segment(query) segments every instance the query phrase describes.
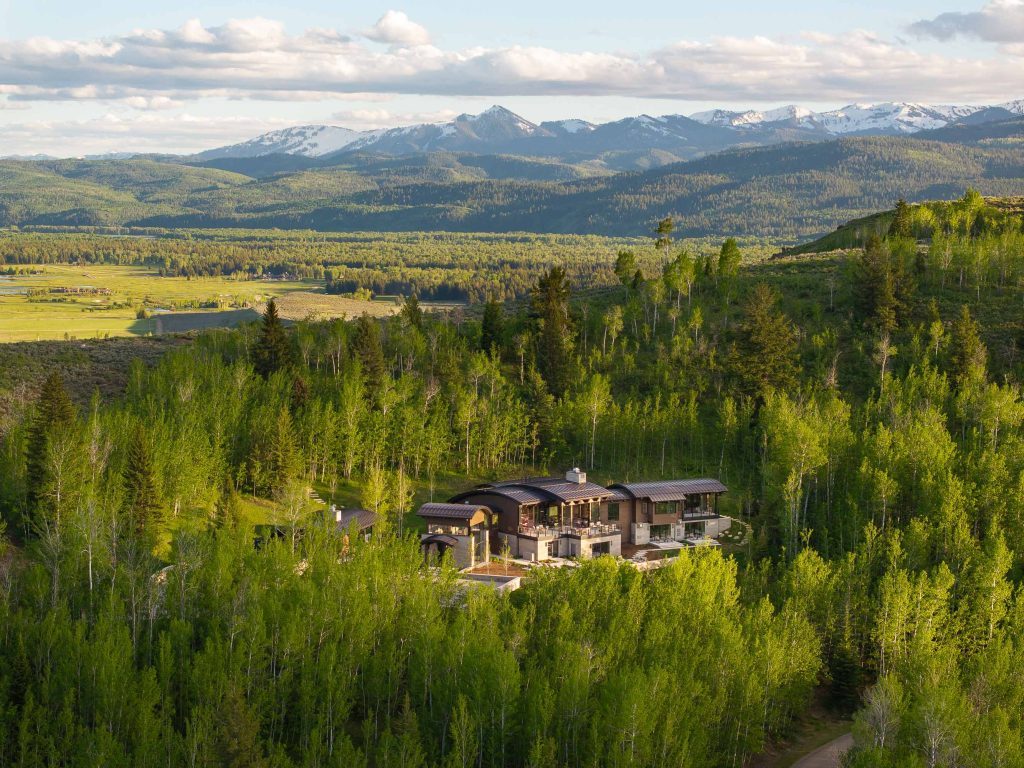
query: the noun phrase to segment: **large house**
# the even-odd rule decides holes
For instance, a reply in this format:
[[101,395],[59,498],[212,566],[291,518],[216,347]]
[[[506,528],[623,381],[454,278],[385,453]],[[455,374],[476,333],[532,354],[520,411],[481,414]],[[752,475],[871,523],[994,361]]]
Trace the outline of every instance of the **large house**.
[[537,477],[483,484],[455,496],[446,504],[426,503],[417,513],[427,521],[427,533],[421,537],[425,551],[452,549],[455,561],[460,567],[470,567],[487,559],[487,555],[506,552],[514,557],[534,561],[567,557],[586,558],[603,554],[621,555],[623,544],[642,546],[715,538],[728,527],[729,519],[718,515],[718,496],[728,490],[720,481],[708,479],[616,484],[606,487],[588,481],[584,472],[574,468],[563,477]]

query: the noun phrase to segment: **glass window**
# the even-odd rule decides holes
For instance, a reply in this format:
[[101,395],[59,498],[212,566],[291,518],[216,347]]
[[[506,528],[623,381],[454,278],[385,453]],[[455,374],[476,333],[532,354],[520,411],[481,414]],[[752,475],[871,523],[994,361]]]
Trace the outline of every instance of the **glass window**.
[[650,538],[653,540],[665,540],[671,538],[671,525],[652,525],[650,528]]
[[607,509],[607,519],[610,521],[617,522],[620,518],[619,502],[609,502]]
[[658,515],[671,514],[675,514],[677,511],[676,502],[659,502],[656,506],[656,511]]

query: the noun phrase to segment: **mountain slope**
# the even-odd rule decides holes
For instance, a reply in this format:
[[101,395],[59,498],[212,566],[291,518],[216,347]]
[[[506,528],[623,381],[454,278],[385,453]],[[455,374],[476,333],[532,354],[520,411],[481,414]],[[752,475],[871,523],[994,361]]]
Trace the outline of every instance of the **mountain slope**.
[[309,125],[294,127],[267,133],[250,140],[237,144],[210,150],[197,154],[197,160],[211,160],[223,158],[246,158],[280,154],[290,154],[308,157],[318,157],[335,152],[359,140],[367,138],[362,133],[342,127],[323,125]]
[[[166,227],[272,227],[334,231],[515,231],[623,235],[645,234],[665,214],[678,217],[680,229],[690,235],[749,235],[792,241],[829,232],[840,223],[887,207],[900,196],[912,201],[957,197],[970,185],[991,196],[1024,195],[1024,153],[1019,149],[1024,120],[958,126],[967,136],[959,143],[938,131],[909,136],[859,137],[732,150],[646,171],[609,175],[605,163],[564,163],[556,159],[440,152],[394,157],[352,152],[332,165],[256,178],[224,171],[149,160],[0,163],[0,224],[111,224]],[[671,122],[650,119],[620,130],[672,131]],[[602,126],[588,132],[588,137],[610,129]]]

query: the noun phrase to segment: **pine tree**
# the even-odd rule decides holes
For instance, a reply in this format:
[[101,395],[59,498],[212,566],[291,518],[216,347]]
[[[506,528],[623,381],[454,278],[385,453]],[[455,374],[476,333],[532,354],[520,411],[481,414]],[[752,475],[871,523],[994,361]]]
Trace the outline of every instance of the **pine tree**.
[[295,476],[298,470],[299,459],[291,413],[287,407],[281,406],[273,428],[270,449],[268,472],[268,477],[272,494],[279,494]]
[[796,331],[786,316],[776,308],[777,295],[773,289],[764,284],[759,284],[755,288],[745,307],[738,340],[734,367],[744,392],[761,398],[770,389],[788,389],[794,386],[799,368],[796,355],[797,349]]
[[672,242],[672,234],[675,228],[673,217],[666,217],[658,222],[655,232],[655,247],[660,251],[670,246]]
[[570,288],[564,268],[556,266],[544,273],[533,290],[531,298],[532,313],[538,328],[537,367],[552,393],[557,397],[564,394],[570,382],[571,374],[572,328],[569,313]]
[[423,320],[423,312],[417,295],[415,292],[406,298],[402,306],[401,315],[405,321],[409,324],[409,326],[418,330],[422,330]]
[[959,319],[954,323],[952,331],[951,358],[952,373],[959,382],[973,381],[983,381],[986,376],[986,368],[987,350],[980,337],[978,323],[973,318],[967,306],[963,304]]
[[[48,443],[53,432],[58,428],[69,425],[75,420],[75,409],[64,386],[63,379],[59,373],[55,372],[49,375],[44,382],[35,406],[35,411],[27,431],[26,448],[26,479],[27,507],[30,516],[38,510],[42,492],[48,483]],[[25,521],[26,525],[32,517],[27,517]]]
[[125,463],[122,475],[125,493],[124,500],[124,511],[136,531],[141,532],[157,519],[161,505],[157,488],[157,481],[148,439],[142,424],[137,424],[130,436],[126,450]]
[[896,237],[907,238],[912,236],[913,220],[913,214],[911,208],[903,198],[900,198],[896,204],[893,218],[888,231],[889,237]]
[[213,523],[216,528],[234,529],[237,525],[241,518],[241,499],[233,483],[226,482],[220,496],[215,506]]
[[293,362],[292,350],[279,316],[275,300],[271,298],[267,304],[263,316],[259,339],[254,354],[254,361],[257,372],[265,378],[277,371],[290,367]]
[[854,275],[853,290],[856,311],[865,325],[876,328],[882,334],[894,332],[897,326],[899,303],[897,298],[895,280],[889,254],[880,238],[872,236],[854,265]]
[[259,768],[267,763],[260,743],[260,721],[248,704],[244,694],[237,684],[231,683],[218,710],[220,718],[217,730],[216,749],[219,764],[229,768]]
[[357,321],[354,344],[355,350],[359,358],[365,379],[371,391],[377,390],[384,378],[386,366],[383,349],[380,326],[377,321],[364,314]]
[[504,314],[502,304],[492,298],[485,305],[482,321],[480,347],[482,351],[490,353],[493,348],[501,349],[503,345],[504,331]]

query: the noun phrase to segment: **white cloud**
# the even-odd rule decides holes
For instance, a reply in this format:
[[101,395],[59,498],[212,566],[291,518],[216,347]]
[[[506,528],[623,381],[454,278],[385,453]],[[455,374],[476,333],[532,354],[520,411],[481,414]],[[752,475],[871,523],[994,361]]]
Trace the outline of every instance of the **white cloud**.
[[365,36],[374,41],[396,45],[411,46],[428,45],[430,41],[430,34],[424,27],[410,19],[404,12],[389,9],[377,22],[373,27],[365,32]]
[[356,109],[352,110],[342,110],[331,115],[331,119],[346,127],[362,130],[394,127],[398,125],[412,125],[424,123],[434,123],[451,121],[460,114],[457,110],[446,109],[428,112],[395,112],[385,109]]
[[1024,0],[992,0],[978,11],[972,12],[947,12],[930,19],[921,20],[910,25],[908,31],[917,36],[937,39],[945,41],[959,36],[976,38],[984,41],[1000,43],[1024,43]]
[[[261,101],[373,100],[403,95],[496,98],[512,96],[615,96],[722,102],[889,100],[946,101],[1003,101],[1021,96],[1024,45],[1005,45],[993,56],[959,56],[882,38],[867,31],[851,31],[839,37],[811,32],[794,39],[722,37],[708,41],[685,40],[648,52],[568,51],[536,46],[479,47],[449,50],[430,44],[427,31],[399,11],[389,11],[361,38],[330,29],[313,29],[290,35],[280,22],[263,18],[234,20],[210,27],[193,18],[174,30],[140,29],[119,37],[79,40],[38,38],[0,42],[0,94],[6,94],[7,105],[48,100],[111,103],[146,111],[172,109],[189,100],[246,99]],[[986,6],[979,14],[1019,15],[1024,0],[1002,0]]]

